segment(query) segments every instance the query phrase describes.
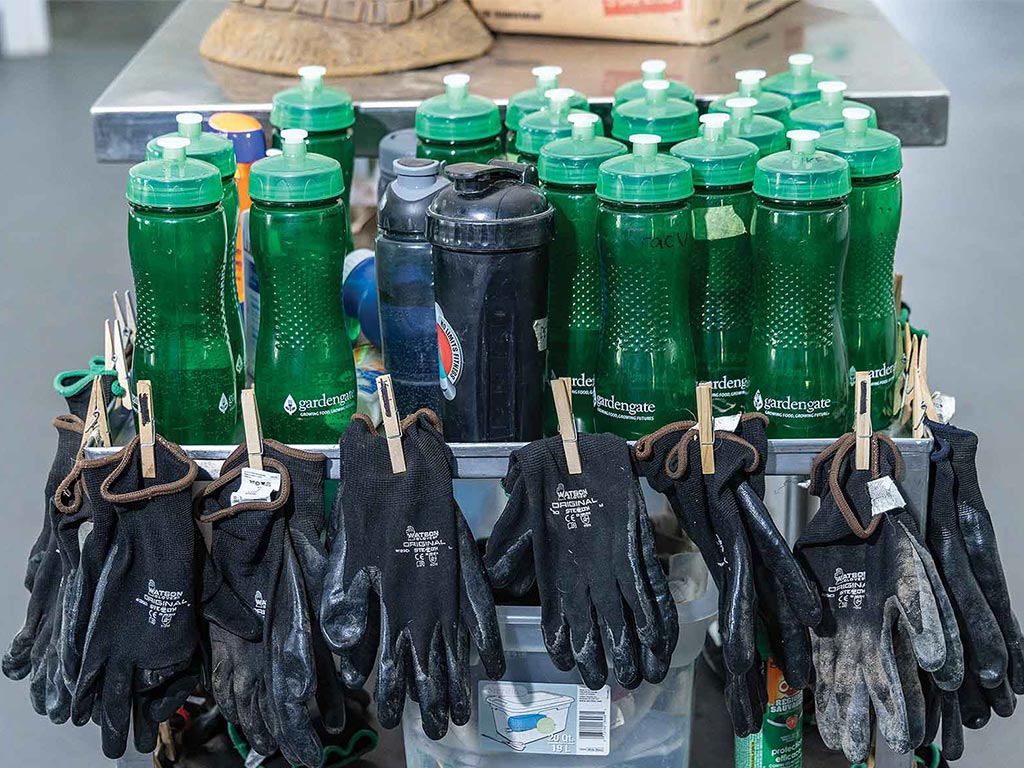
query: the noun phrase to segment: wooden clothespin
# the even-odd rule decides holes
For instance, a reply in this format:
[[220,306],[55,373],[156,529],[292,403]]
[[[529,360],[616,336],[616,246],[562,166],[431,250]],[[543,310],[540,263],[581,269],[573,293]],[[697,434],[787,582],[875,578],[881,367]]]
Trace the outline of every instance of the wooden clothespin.
[[894,288],[895,310],[895,315],[898,321],[901,315],[902,301],[903,276],[901,273],[894,273]]
[[263,439],[259,414],[254,389],[246,388],[241,391],[241,403],[248,463],[250,468],[262,471],[264,467],[262,459],[263,449]]
[[697,385],[696,390],[698,425],[698,434],[700,445],[700,454],[702,471],[704,475],[713,475],[715,471],[714,448],[714,421],[712,409],[712,387],[710,382],[704,382]]
[[[112,300],[114,311],[114,317],[115,325],[119,320],[123,333],[126,326],[126,321],[120,301],[118,292],[114,291],[112,294]],[[122,338],[122,346],[126,346],[127,342],[127,338]]]
[[855,378],[855,421],[854,426],[856,438],[855,449],[856,470],[870,470],[871,441],[872,433],[871,410],[871,372],[857,372]]
[[140,448],[143,477],[151,480],[156,477],[155,454],[155,441],[156,437],[153,396],[151,383],[148,379],[137,382],[138,410]]
[[131,290],[125,290],[124,301],[125,330],[128,335],[128,345],[134,345],[136,335],[137,327],[136,309],[133,295]]
[[905,426],[911,418],[916,388],[916,374],[918,351],[918,339],[910,333],[909,324],[905,325],[904,346],[908,351],[905,369],[905,377],[900,424]]
[[101,377],[95,376],[92,381],[89,403],[80,448],[84,448],[91,441],[93,445],[102,446],[109,446],[111,443],[107,410],[103,389]]
[[572,395],[571,378],[563,377],[554,379],[550,382],[555,406],[559,430],[569,474],[573,475],[582,474],[581,461],[578,448],[578,436],[572,408]]
[[104,321],[103,339],[104,351],[104,370],[114,370],[115,360],[115,356],[112,333],[109,319]]
[[406,472],[406,464],[401,439],[401,430],[394,393],[391,375],[387,374],[378,377],[376,382],[378,399],[380,405],[393,474],[400,474]]
[[918,369],[920,372],[920,393],[923,403],[923,407],[929,419],[933,421],[939,421],[937,408],[936,408],[928,380],[928,336],[923,334],[920,338],[919,347]]
[[127,371],[125,353],[123,342],[123,330],[119,320],[115,319],[113,329],[111,329],[109,321],[105,321],[105,332],[107,340],[113,351],[112,361],[113,369],[117,375],[117,380],[124,393],[120,399],[122,407],[130,411],[132,406],[129,381]]

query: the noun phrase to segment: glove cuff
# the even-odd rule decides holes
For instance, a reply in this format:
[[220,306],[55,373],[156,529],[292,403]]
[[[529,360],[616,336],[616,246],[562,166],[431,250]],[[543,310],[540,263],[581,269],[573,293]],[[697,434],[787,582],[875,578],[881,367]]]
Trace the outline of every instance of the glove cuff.
[[275,497],[270,501],[244,501],[234,505],[224,505],[225,497],[230,498],[230,493],[227,489],[240,479],[244,465],[234,467],[209,484],[201,495],[199,522],[212,523],[235,516],[243,512],[255,510],[274,511],[284,506],[291,495],[291,480],[286,467],[280,462],[272,458],[264,457],[264,467],[274,470],[281,478],[281,486]]

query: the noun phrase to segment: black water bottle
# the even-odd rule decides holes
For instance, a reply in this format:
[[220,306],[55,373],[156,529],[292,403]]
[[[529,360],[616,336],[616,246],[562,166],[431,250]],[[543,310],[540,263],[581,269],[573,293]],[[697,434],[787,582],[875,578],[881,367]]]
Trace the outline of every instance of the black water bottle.
[[444,433],[447,440],[457,442],[530,441],[542,437],[542,403],[547,342],[547,297],[548,247],[553,235],[553,212],[537,185],[536,169],[527,165],[494,160],[491,164],[460,163],[447,166],[445,173],[454,182],[434,199],[427,211],[427,236],[432,246]]

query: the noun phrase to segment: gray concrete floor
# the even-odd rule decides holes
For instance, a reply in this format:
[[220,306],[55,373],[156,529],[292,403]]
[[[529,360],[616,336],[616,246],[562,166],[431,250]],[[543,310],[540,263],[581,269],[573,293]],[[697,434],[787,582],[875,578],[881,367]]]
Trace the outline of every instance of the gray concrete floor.
[[[41,489],[53,450],[53,432],[47,422],[62,409],[49,384],[56,370],[81,366],[100,346],[101,321],[110,314],[109,291],[131,284],[125,247],[124,168],[94,163],[88,106],[172,7],[173,0],[53,2],[54,54],[42,60],[0,61],[0,201],[0,260],[6,276],[0,283],[0,357],[13,363],[6,370],[0,421],[8,435],[0,444],[6,502],[0,546],[0,638],[5,645],[21,624],[26,596],[21,584],[25,555],[39,528]],[[1024,277],[1019,190],[1024,170],[1024,98],[1022,94],[1024,3],[939,0],[882,0],[880,4],[953,92],[948,148],[908,150],[904,173],[905,207],[897,267],[906,275],[904,297],[913,307],[915,324],[931,330],[931,384],[958,396],[958,422],[981,434],[980,473],[1000,539],[1006,573],[1020,613],[1024,615],[1024,529],[1016,488],[1019,470],[1015,421],[1023,416],[1018,395],[1024,371],[1019,331],[1024,315],[1016,290]],[[0,680],[0,745],[8,765],[104,765],[93,729],[57,728],[30,712],[25,685]],[[994,720],[984,731],[968,734],[966,766],[1019,764],[1023,740],[1020,715],[1011,720]]]

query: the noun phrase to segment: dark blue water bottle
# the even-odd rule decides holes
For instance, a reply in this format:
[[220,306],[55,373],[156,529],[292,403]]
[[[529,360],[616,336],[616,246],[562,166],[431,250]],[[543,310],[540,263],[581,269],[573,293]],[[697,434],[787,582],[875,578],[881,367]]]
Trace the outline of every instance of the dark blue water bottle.
[[427,236],[433,247],[438,351],[441,368],[442,416],[446,440],[457,442],[530,441],[541,437],[547,331],[548,248],[553,235],[553,211],[537,184],[536,169],[531,165],[494,161],[488,164],[466,163],[451,164],[444,170],[454,183],[437,196],[427,211]]
[[384,191],[378,213],[378,232],[376,240],[376,269],[384,368],[391,374],[400,414],[408,414],[424,406],[438,412],[440,405],[439,371],[431,246],[426,237],[426,211],[431,202],[449,182],[439,176],[439,161],[409,157],[395,160],[392,166],[397,178]]

